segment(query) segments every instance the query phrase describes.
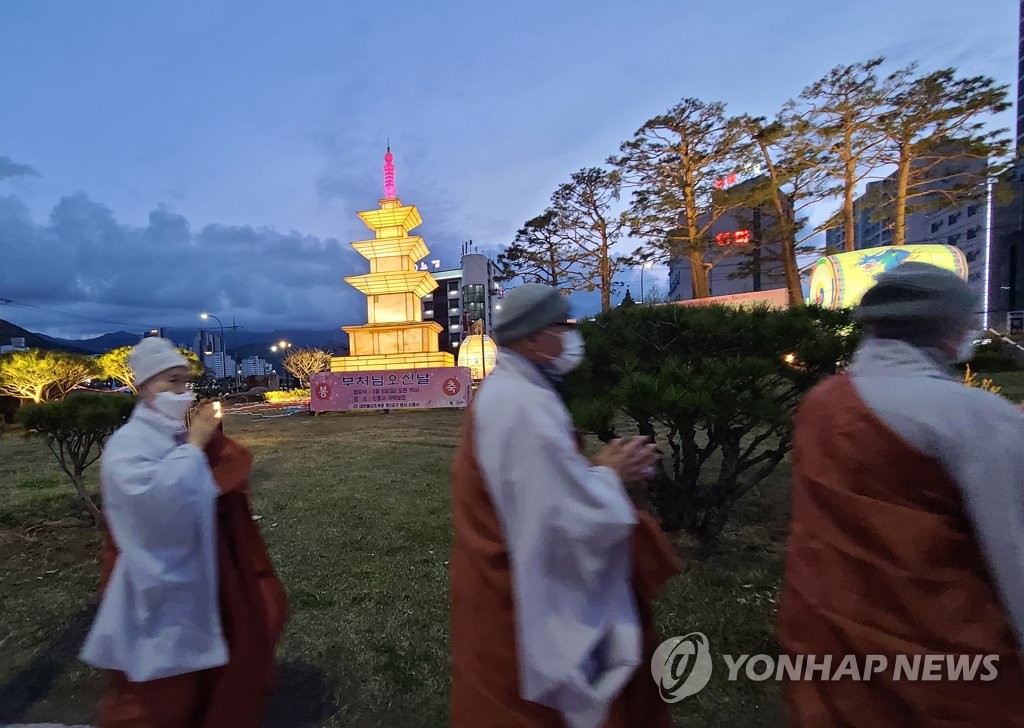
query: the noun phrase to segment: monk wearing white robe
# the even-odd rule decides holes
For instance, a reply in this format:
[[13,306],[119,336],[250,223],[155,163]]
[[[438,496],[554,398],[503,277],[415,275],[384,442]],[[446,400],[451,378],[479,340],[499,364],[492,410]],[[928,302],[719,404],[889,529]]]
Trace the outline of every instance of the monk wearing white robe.
[[452,621],[452,727],[457,728],[667,728],[672,722],[650,673],[650,659],[658,643],[649,604],[660,588],[680,568],[673,549],[652,518],[634,508],[623,484],[642,481],[659,455],[644,438],[610,444],[592,461],[580,453],[572,421],[558,390],[558,382],[583,359],[583,339],[567,320],[568,304],[556,289],[536,284],[515,289],[504,301],[493,335],[501,348],[495,370],[485,379],[467,415],[453,470],[454,539],[450,578]]
[[102,707],[101,728],[258,728],[274,683],[274,648],[286,620],[287,604],[250,511],[247,486],[252,459],[249,451],[223,434],[220,418],[209,404],[196,409],[188,431],[183,422],[195,398],[186,386],[190,375],[186,362],[170,341],[152,336],[138,343],[130,357],[140,400],[129,421],[108,440],[101,459],[103,505],[108,534],[104,551],[103,598],[80,657],[87,663],[110,672],[111,685]]

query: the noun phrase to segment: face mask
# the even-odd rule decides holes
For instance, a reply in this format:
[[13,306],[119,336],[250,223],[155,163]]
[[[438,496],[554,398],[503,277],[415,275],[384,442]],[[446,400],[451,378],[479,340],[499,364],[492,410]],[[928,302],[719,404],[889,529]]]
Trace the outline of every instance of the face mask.
[[584,357],[585,346],[582,334],[577,330],[569,330],[561,334],[562,351],[559,356],[551,360],[550,365],[560,374],[567,374],[579,366]]
[[977,333],[972,331],[964,339],[959,346],[955,355],[955,363],[962,364],[969,362],[973,357],[976,351],[976,347],[975,340],[978,338]]
[[155,410],[173,422],[184,422],[185,417],[194,400],[194,395],[190,392],[186,392],[182,394],[176,394],[169,392],[160,392],[154,396],[153,400],[150,406]]

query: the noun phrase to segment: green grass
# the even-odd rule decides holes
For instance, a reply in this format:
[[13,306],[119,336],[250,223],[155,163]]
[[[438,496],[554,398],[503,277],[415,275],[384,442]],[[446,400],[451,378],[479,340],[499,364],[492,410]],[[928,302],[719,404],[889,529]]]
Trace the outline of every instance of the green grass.
[[[225,427],[255,452],[254,506],[278,571],[287,588],[293,613],[279,651],[283,682],[274,726],[446,726],[449,676],[447,566],[450,544],[449,469],[461,412],[439,411],[349,416],[290,417],[265,421],[229,414]],[[90,618],[98,577],[99,536],[76,516],[70,487],[42,444],[9,435],[0,440],[0,697],[10,697],[12,680],[31,705],[13,717],[27,721],[88,721],[103,684],[101,678],[75,659]],[[657,608],[663,637],[695,631],[706,632],[714,650],[749,654],[775,651],[772,634],[786,520],[786,465],[742,502],[714,553],[699,555],[696,545],[680,540],[687,571],[669,584]],[[782,725],[775,684],[725,681],[720,670],[705,691],[672,708],[679,724],[730,727],[755,724],[769,728]],[[96,469],[87,478],[95,488]]]
[[1000,394],[1010,399],[1019,402],[1024,401],[1024,372],[1010,372],[990,373],[978,372],[979,378],[987,378],[992,379],[994,384],[1002,388]]

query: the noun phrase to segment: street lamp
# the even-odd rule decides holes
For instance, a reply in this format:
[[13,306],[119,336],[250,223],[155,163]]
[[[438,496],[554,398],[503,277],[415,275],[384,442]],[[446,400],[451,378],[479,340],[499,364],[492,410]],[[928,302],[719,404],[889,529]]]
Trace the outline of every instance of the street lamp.
[[653,261],[644,261],[641,266],[640,282],[641,294],[640,299],[640,303],[643,303],[645,299],[644,288],[644,270],[653,268]]
[[287,353],[287,349],[291,348],[292,344],[284,340],[280,340],[277,344],[270,346],[270,351],[275,353],[279,352],[282,353],[282,356]]
[[[226,342],[223,322],[215,315],[204,312],[200,314],[200,318],[204,320],[213,319],[219,324],[221,331],[221,336],[222,348],[221,352],[222,358],[221,365],[222,377],[226,377],[226,355],[225,346]],[[239,383],[237,372],[236,375],[236,388]]]

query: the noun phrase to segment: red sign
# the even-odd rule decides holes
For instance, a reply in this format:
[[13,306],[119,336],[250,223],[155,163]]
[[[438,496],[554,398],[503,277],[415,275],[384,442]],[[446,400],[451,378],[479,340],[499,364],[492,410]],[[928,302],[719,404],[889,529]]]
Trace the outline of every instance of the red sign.
[[420,369],[380,370],[360,372],[315,373],[311,377],[311,412],[362,410],[379,410],[437,408],[461,408],[468,405],[471,391],[471,370],[466,367],[437,367]]
[[715,181],[714,186],[717,189],[721,190],[736,184],[738,175],[735,172]]
[[718,233],[715,237],[716,246],[722,247],[734,245],[745,245],[751,243],[751,234],[750,230],[739,230],[735,231]]

